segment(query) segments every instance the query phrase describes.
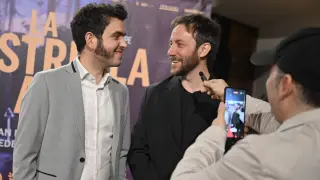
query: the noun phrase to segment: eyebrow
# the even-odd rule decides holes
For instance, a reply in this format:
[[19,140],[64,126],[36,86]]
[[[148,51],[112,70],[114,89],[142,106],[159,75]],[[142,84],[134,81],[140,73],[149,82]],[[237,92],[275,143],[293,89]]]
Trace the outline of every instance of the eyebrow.
[[125,32],[117,31],[113,33],[112,32],[111,36],[124,36],[127,34]]
[[173,40],[175,41],[169,40],[169,44],[173,42],[180,43],[184,43],[184,41],[179,39],[180,40]]

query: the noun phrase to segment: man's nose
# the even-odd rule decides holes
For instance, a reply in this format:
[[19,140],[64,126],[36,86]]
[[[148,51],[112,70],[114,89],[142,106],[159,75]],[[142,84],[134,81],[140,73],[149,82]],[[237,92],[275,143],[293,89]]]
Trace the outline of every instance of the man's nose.
[[125,42],[124,37],[121,41],[120,46],[124,48],[126,48],[128,45],[126,41]]
[[168,53],[167,51],[168,56],[172,56],[176,55],[176,51],[174,47],[172,46],[171,46],[168,51]]

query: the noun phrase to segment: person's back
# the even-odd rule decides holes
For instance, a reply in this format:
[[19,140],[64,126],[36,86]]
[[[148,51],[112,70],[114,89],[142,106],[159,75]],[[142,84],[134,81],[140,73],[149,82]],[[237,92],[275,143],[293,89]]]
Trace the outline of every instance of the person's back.
[[[243,143],[251,144],[250,149],[250,154],[254,156],[255,160],[259,162],[259,166],[251,171],[258,173],[262,179],[297,180],[319,180],[320,176],[320,120],[319,113],[320,115],[320,109],[316,109],[298,115],[291,119],[290,119],[283,123],[277,131],[273,133],[264,135],[248,135]],[[237,168],[235,164],[233,168]]]

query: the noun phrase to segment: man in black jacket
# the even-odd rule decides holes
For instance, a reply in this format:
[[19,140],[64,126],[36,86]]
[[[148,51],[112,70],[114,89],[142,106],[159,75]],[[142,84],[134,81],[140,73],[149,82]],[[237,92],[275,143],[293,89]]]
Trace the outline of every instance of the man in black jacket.
[[209,127],[216,116],[217,109],[219,104],[219,100],[213,100],[206,94],[201,94],[202,81],[199,75],[201,70],[208,80],[214,76],[208,72],[207,62],[214,60],[218,48],[220,32],[220,26],[203,15],[197,14],[178,17],[173,21],[172,26],[173,30],[170,39],[170,46],[168,51],[171,61],[171,72],[172,76],[157,84],[151,86],[147,88],[141,106],[138,120],[133,129],[131,141],[131,145],[128,156],[128,163],[134,179],[137,180],[169,180],[174,169],[183,156],[185,151],[195,140],[199,134]]

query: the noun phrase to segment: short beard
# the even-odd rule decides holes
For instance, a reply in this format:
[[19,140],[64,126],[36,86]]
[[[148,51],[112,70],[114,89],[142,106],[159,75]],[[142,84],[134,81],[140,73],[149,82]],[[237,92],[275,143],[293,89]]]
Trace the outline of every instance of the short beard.
[[199,58],[197,54],[197,52],[195,49],[193,53],[192,54],[192,55],[182,58],[181,62],[182,64],[180,71],[177,72],[172,75],[176,76],[185,76],[190,72],[196,68],[199,64]]
[[107,59],[109,59],[111,56],[112,55],[110,51],[109,53],[105,48],[102,42],[102,39],[98,39],[98,42],[97,47],[94,52],[95,52],[95,54],[103,57]]

